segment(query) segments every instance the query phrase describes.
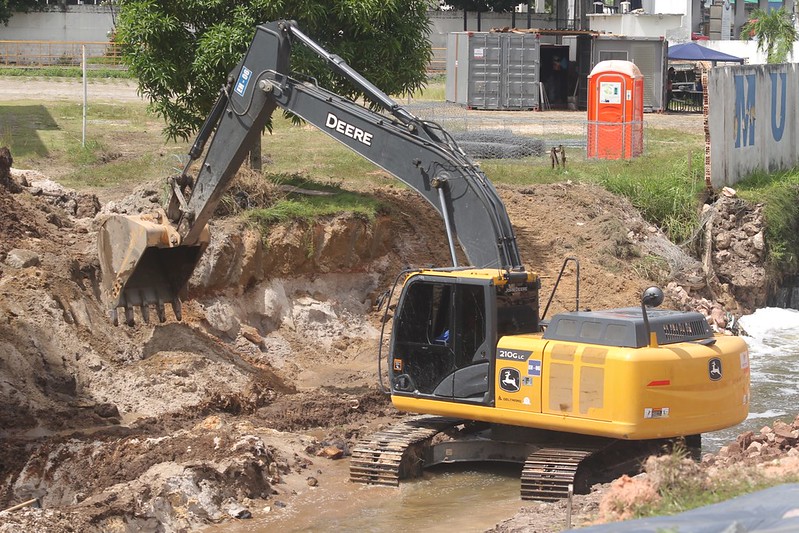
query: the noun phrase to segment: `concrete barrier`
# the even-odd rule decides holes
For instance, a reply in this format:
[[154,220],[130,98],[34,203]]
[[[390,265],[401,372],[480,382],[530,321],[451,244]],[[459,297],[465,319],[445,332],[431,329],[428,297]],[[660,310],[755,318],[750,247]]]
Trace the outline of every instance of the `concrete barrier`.
[[706,136],[711,185],[715,188],[731,185],[753,173],[761,171],[770,173],[799,166],[799,64],[776,64],[772,65],[751,65],[716,67],[708,72],[708,102]]

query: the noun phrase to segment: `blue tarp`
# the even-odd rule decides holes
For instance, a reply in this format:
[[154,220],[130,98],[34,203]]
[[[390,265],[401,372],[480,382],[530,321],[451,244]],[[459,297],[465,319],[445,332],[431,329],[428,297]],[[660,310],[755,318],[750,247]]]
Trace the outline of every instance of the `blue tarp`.
[[784,484],[716,504],[691,510],[677,515],[634,520],[581,528],[578,533],[660,533],[664,532],[693,533],[744,533],[748,532],[769,533],[794,533],[799,531],[799,484]]
[[702,46],[694,42],[685,43],[669,46],[668,51],[668,60],[675,60],[704,61],[710,61],[714,63],[719,61],[743,63],[743,58],[737,57]]

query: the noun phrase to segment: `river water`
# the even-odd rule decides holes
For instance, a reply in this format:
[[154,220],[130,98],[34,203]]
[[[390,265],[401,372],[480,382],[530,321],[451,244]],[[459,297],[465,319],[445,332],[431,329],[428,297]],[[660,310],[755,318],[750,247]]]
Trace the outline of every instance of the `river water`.
[[714,452],[721,446],[747,430],[758,432],[763,426],[770,425],[778,419],[790,423],[799,412],[799,320],[799,311],[791,309],[771,308],[763,308],[750,315],[741,318],[740,323],[747,335],[745,337],[750,350],[751,390],[750,412],[747,420],[737,426],[721,431],[703,435],[703,450]]
[[[519,484],[520,466],[480,466],[476,467],[452,466],[426,474],[423,479],[405,481],[398,489],[357,485],[347,482],[347,461],[340,461],[325,467],[326,474],[319,487],[294,496],[291,506],[284,509],[273,509],[267,514],[255,512],[255,518],[234,528],[226,525],[225,532],[282,533],[307,532],[372,532],[376,533],[423,530],[427,533],[448,532],[482,532],[516,513],[523,504],[519,499]],[[799,374],[799,311],[773,308],[764,308],[740,319],[740,323],[747,333],[745,338],[750,348],[751,390],[750,415],[744,422],[732,428],[703,435],[703,452],[714,452],[747,430],[755,431],[780,419],[790,423],[799,411],[799,386],[796,379]]]

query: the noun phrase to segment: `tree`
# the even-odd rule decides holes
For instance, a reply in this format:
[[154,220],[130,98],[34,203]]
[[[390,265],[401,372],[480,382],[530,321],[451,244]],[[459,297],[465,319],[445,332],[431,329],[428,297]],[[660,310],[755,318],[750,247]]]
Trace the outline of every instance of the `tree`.
[[755,9],[752,13],[749,20],[742,28],[742,35],[757,38],[758,51],[766,51],[767,63],[785,63],[791,53],[794,42],[799,40],[799,35],[788,13],[782,7],[768,12],[761,9]]
[[41,10],[47,8],[48,6],[38,0],[0,0],[0,20],[4,25],[8,25],[9,21],[14,13],[28,13],[28,12]]
[[[172,139],[186,139],[196,131],[210,110],[229,72],[235,67],[246,51],[258,24],[279,19],[295,19],[303,31],[330,51],[337,54],[387,94],[403,94],[419,88],[426,82],[426,70],[432,51],[428,37],[427,0],[194,0],[120,0],[116,36],[122,47],[123,60],[139,81],[139,91],[149,99],[151,109],[166,120],[165,135]],[[363,96],[354,86],[325,67],[324,61],[301,44],[294,47],[291,62],[293,72],[315,78],[328,89],[351,98]]]

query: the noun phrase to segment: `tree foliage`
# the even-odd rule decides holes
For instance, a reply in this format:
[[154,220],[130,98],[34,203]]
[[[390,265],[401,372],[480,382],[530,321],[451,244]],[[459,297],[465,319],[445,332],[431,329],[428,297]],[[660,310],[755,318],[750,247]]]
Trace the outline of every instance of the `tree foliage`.
[[[258,24],[281,19],[295,19],[300,29],[331,52],[336,53],[387,94],[403,94],[421,87],[426,79],[425,71],[431,56],[426,0],[120,0],[116,36],[122,47],[123,59],[138,79],[140,92],[150,100],[150,108],[166,120],[165,134],[169,138],[188,138],[204,120],[228,75],[245,53]],[[355,98],[363,95],[347,81],[333,74],[320,58],[300,44],[293,47],[291,66],[293,73],[315,77],[320,84],[337,93]]]
[[742,28],[742,34],[757,39],[758,51],[765,51],[768,63],[785,63],[792,51],[793,43],[799,39],[799,35],[789,13],[787,13],[783,7],[767,12],[761,9],[755,9],[752,13],[749,20]]
[[0,20],[4,25],[8,25],[9,21],[14,13],[25,13],[44,9],[48,7],[47,5],[37,0],[0,0]]

